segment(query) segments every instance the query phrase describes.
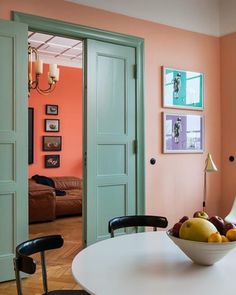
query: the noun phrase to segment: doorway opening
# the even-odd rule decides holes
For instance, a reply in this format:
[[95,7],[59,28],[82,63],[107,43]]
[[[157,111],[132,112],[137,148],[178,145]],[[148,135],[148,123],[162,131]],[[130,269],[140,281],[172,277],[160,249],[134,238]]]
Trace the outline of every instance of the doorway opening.
[[[50,64],[59,69],[59,79],[54,90],[46,95],[42,95],[35,89],[31,89],[29,93],[28,105],[30,118],[29,123],[29,167],[28,171],[29,179],[29,239],[45,235],[60,234],[64,237],[64,247],[58,251],[61,264],[70,264],[73,258],[82,248],[83,225],[82,212],[83,153],[83,85],[83,41],[54,35],[29,31],[28,36],[28,42],[31,47],[35,48],[43,64],[40,70],[39,85],[40,89],[48,89],[48,74],[50,70]],[[58,263],[58,256],[48,254],[47,265]],[[32,76],[33,81],[35,76],[35,60],[33,59]]]

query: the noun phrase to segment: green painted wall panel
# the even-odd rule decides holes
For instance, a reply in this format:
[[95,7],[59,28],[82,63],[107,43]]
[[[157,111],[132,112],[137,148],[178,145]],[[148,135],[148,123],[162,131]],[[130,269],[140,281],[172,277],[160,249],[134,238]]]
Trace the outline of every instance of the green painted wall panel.
[[14,179],[14,171],[15,163],[14,158],[15,160],[14,153],[14,144],[12,143],[1,143],[0,141],[0,162],[4,169],[0,169],[0,181],[13,181]]
[[15,206],[14,198],[14,194],[0,194],[0,216],[1,220],[4,220],[4,222],[0,222],[0,237],[4,236],[4,240],[3,238],[1,238],[0,255],[6,255],[13,254],[14,252],[14,246],[13,248],[14,242],[14,204]]
[[97,227],[97,236],[98,240],[110,237],[107,230],[108,226],[107,220],[109,220],[115,216],[122,216],[127,210],[127,201],[126,184],[121,184],[119,185],[99,186],[97,190],[97,223],[96,221]]
[[1,73],[2,73],[0,81],[1,97],[9,99],[0,99],[0,130],[13,130],[13,113],[14,115],[13,106],[13,98],[14,100],[13,91],[14,87],[12,87],[14,80],[13,52],[14,46],[14,36],[6,36],[2,31],[2,35],[0,32],[0,55]]
[[[126,81],[126,75],[125,60],[120,58],[109,56],[99,55],[98,53],[96,62],[97,66],[97,75],[98,79],[97,84],[97,92],[96,96],[97,100],[97,111],[98,129],[98,133],[102,134],[106,133],[119,134],[124,134],[126,130],[125,128],[126,119],[121,120],[121,118],[125,118],[126,96],[126,89],[125,85]],[[121,75],[123,78],[119,79]]]
[[115,144],[111,145],[105,144],[98,144],[98,148],[97,152],[98,158],[97,170],[98,168],[97,174],[98,176],[111,175],[118,175],[125,174],[127,173],[126,164],[126,155],[127,151],[126,146],[125,144]]

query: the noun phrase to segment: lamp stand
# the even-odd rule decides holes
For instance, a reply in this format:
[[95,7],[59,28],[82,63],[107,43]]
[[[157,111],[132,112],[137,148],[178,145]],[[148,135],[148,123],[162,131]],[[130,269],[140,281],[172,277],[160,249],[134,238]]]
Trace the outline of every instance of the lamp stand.
[[206,184],[207,186],[206,175],[206,171],[204,171],[204,190],[203,195],[204,193],[203,198],[203,205],[202,203],[203,207],[203,213],[205,211],[206,203],[206,195],[207,191]]

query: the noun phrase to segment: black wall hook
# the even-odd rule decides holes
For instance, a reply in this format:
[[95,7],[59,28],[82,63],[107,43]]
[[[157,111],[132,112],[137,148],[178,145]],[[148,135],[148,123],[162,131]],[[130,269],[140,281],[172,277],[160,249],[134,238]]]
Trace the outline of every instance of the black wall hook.
[[156,161],[156,159],[155,158],[151,158],[150,160],[150,164],[153,165],[155,165]]

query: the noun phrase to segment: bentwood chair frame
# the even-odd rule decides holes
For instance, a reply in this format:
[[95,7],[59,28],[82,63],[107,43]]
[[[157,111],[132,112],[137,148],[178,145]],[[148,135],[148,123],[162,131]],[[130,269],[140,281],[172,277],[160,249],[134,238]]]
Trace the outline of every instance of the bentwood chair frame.
[[36,271],[36,263],[34,259],[30,255],[40,252],[42,272],[44,295],[86,295],[90,294],[83,290],[62,290],[48,291],[48,286],[46,266],[45,251],[59,248],[63,246],[64,240],[61,235],[52,235],[50,236],[45,236],[26,241],[22,243],[16,247],[16,255],[14,259],[13,258],[14,264],[15,274],[16,278],[17,292],[18,295],[23,295],[22,287],[21,278],[20,272],[23,272],[27,274],[34,274]]
[[154,232],[155,231],[159,228],[166,228],[168,224],[168,222],[167,218],[162,216],[144,215],[132,215],[128,216],[124,216],[116,217],[110,220],[108,224],[108,230],[112,238],[114,237],[114,231],[121,228],[134,227],[140,227],[138,226],[145,227],[153,227]]

